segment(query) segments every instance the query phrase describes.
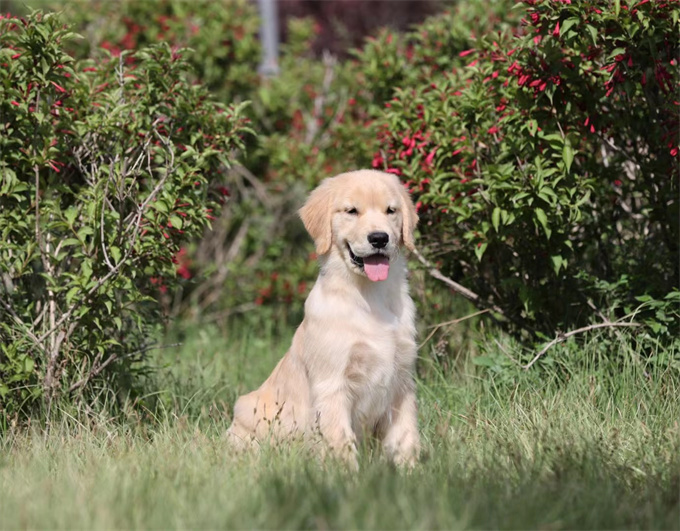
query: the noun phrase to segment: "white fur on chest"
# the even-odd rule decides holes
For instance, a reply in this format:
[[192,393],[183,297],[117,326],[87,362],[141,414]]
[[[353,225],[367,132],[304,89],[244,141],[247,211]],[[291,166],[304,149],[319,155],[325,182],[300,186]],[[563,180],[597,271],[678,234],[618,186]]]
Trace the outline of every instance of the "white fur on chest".
[[356,289],[349,302],[346,291],[340,296],[334,292],[334,284],[324,285],[321,280],[312,291],[306,304],[305,335],[309,340],[309,348],[303,349],[308,357],[305,362],[316,383],[312,392],[313,397],[336,392],[341,385],[348,396],[353,431],[359,435],[364,432],[371,431],[380,420],[390,415],[390,407],[397,389],[403,385],[402,379],[412,377],[410,371],[415,360],[414,335],[414,311],[413,304],[400,279],[394,279],[394,285],[370,285],[367,290]]

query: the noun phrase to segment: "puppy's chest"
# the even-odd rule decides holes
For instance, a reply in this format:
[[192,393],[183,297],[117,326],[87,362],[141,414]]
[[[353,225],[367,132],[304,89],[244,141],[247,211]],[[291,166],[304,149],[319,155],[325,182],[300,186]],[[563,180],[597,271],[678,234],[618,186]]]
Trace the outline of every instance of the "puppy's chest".
[[395,374],[400,366],[408,365],[410,361],[409,356],[413,354],[413,340],[410,323],[405,323],[386,306],[377,311],[374,307],[371,313],[359,314],[354,317],[353,324],[356,332],[348,345],[349,349],[345,374],[350,384],[384,387],[391,385]]
[[346,384],[354,400],[353,405],[353,417],[355,421],[368,426],[373,424],[388,410],[396,389],[399,384],[398,378],[403,377],[403,368],[407,363],[408,349],[402,338],[398,326],[393,327],[383,327],[379,334],[371,333],[366,333],[358,338],[350,347],[344,374]]

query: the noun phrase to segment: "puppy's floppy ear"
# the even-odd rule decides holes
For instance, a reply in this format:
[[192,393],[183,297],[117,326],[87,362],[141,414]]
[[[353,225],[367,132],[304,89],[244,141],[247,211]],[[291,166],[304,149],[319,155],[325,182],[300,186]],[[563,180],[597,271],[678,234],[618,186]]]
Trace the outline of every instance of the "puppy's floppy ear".
[[409,193],[403,184],[399,183],[401,200],[402,218],[402,237],[404,245],[406,248],[412,251],[415,249],[414,240],[414,231],[418,221],[418,215]]
[[306,229],[315,242],[317,255],[323,255],[330,251],[332,240],[332,229],[331,225],[332,207],[332,183],[331,179],[325,179],[310,195],[303,207],[299,210],[299,214]]

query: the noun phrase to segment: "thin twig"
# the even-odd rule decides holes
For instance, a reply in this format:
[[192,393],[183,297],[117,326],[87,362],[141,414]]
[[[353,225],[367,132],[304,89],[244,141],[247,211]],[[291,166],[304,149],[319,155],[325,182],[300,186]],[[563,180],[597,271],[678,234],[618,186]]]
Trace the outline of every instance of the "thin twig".
[[18,325],[24,328],[24,332],[35,344],[37,348],[44,352],[44,347],[37,337],[36,337],[31,328],[28,327],[15,311],[13,307],[8,303],[2,299],[0,299],[0,303],[5,307],[6,311],[10,313]]
[[561,333],[544,347],[530,362],[522,367],[523,369],[527,370],[542,356],[553,346],[558,343],[562,342],[572,336],[592,330],[601,328],[612,327],[632,327],[641,326],[641,324],[633,322],[603,322],[584,327],[565,333]]
[[89,381],[100,373],[110,364],[114,361],[127,358],[153,350],[157,350],[174,347],[183,345],[180,343],[174,343],[174,344],[155,346],[151,346],[139,349],[135,351],[120,356],[113,354],[105,361],[95,367],[96,363],[96,359],[91,371],[83,378],[69,387],[68,392],[70,393],[86,385]]
[[504,346],[496,339],[494,339],[494,341],[501,352],[513,362],[517,365],[521,367],[521,362],[508,353]]
[[446,326],[456,324],[477,316],[481,315],[490,311],[489,309],[484,309],[469,315],[459,318],[431,326],[432,330],[428,335],[424,341],[418,346],[418,349],[422,348],[432,337],[440,328]]
[[421,263],[427,268],[427,272],[433,277],[443,282],[456,292],[472,302],[474,304],[478,306],[484,307],[485,310],[490,310],[503,316],[504,317],[508,318],[503,310],[497,306],[492,304],[489,304],[482,300],[479,295],[452,280],[446,276],[432,264],[415,248],[412,252]]

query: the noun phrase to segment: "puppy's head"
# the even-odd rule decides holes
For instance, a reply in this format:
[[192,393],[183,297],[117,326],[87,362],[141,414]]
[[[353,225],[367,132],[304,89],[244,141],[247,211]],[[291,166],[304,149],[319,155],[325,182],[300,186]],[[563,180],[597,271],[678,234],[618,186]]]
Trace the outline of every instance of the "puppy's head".
[[315,241],[317,254],[322,255],[336,251],[350,270],[373,281],[379,281],[388,279],[390,263],[398,254],[399,246],[403,245],[412,250],[414,246],[413,233],[418,219],[417,214],[409,195],[396,176],[373,170],[360,170],[325,179],[311,194],[304,206],[300,210],[300,215],[307,230]]

